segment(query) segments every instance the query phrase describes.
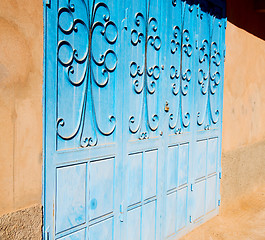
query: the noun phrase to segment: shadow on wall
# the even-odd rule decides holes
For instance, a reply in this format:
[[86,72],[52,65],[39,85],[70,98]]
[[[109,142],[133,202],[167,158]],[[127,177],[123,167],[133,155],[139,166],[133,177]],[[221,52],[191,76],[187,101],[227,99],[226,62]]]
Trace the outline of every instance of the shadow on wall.
[[228,0],[226,1],[227,7],[227,15],[228,21],[240,28],[241,28],[254,35],[264,40],[265,40],[265,0]]

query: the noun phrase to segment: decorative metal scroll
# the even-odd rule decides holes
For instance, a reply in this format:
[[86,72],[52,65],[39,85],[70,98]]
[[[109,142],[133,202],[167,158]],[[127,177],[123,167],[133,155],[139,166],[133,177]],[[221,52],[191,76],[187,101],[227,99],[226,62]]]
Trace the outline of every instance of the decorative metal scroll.
[[[190,39],[190,34],[189,30],[184,28],[184,24],[186,11],[193,12],[193,6],[186,5],[186,2],[184,2],[183,10],[184,9],[182,18],[181,29],[178,25],[173,27],[173,37],[171,41],[171,54],[175,54],[180,50],[180,63],[179,70],[177,66],[173,65],[170,66],[170,79],[173,81],[172,86],[172,92],[175,97],[179,97],[179,109],[176,117],[174,113],[170,113],[169,127],[171,130],[175,129],[175,134],[179,134],[182,133],[182,127],[187,128],[190,124],[190,115],[189,111],[184,111],[183,106],[183,98],[187,96],[189,92],[189,87],[192,75],[192,71],[188,66],[183,63],[185,59],[191,58],[193,50]],[[172,0],[173,7],[176,7],[176,0]]]
[[[213,41],[214,22],[217,21],[215,17],[211,17],[213,18],[213,23],[212,32],[210,38],[210,43],[205,39],[203,40],[199,49],[199,65],[200,67],[198,71],[198,83],[200,87],[201,94],[206,97],[205,105],[202,111],[197,111],[197,124],[200,126],[205,123],[204,130],[209,130],[211,124],[216,124],[219,119],[219,111],[218,107],[214,107],[213,102],[213,98],[217,93],[218,87],[220,83],[221,76],[219,70],[221,62],[221,56],[219,52],[218,42]],[[222,25],[220,21],[218,24],[218,28],[221,28]],[[209,112],[207,122],[206,120],[207,112]],[[201,14],[201,19],[203,16]]]
[[[111,127],[108,131],[103,131],[99,125],[97,119],[97,112],[95,106],[93,92],[93,86],[103,89],[109,84],[111,74],[115,71],[117,64],[117,57],[115,51],[109,48],[103,50],[95,55],[92,44],[95,32],[100,33],[101,41],[105,41],[108,46],[112,46],[116,43],[118,36],[118,30],[114,22],[111,21],[109,8],[106,4],[101,2],[97,3],[93,2],[91,7],[89,8],[84,0],[67,0],[65,6],[59,8],[58,15],[58,29],[60,38],[58,42],[58,65],[63,68],[66,77],[64,79],[69,82],[73,88],[84,88],[82,99],[82,105],[75,128],[71,130],[65,120],[64,116],[58,116],[57,123],[57,136],[66,141],[72,140],[76,137],[80,137],[80,147],[95,146],[98,141],[97,132],[106,136],[110,135],[115,131],[116,125],[116,116],[110,115],[108,120]],[[66,39],[73,39],[74,34],[82,33],[82,42],[74,41],[69,41]],[[65,132],[73,132],[66,135]],[[70,115],[76,114],[74,111]],[[81,43],[82,49],[79,49]],[[88,9],[92,9],[90,13]],[[65,131],[66,127],[69,130]]]
[[136,13],[134,20],[135,28],[131,30],[131,44],[135,47],[141,44],[144,44],[144,65],[142,66],[133,60],[130,65],[130,75],[132,79],[133,83],[133,89],[136,94],[143,96],[141,113],[140,120],[137,124],[135,115],[130,116],[129,121],[129,129],[131,133],[135,134],[139,132],[139,139],[145,139],[149,138],[149,132],[157,130],[159,122],[159,118],[157,114],[149,115],[148,95],[153,95],[156,90],[156,83],[160,77],[160,73],[161,69],[158,65],[148,66],[147,60],[147,56],[150,51],[156,52],[160,50],[161,44],[161,40],[157,32],[158,28],[158,24],[157,19],[153,17],[149,17],[149,6],[148,9],[147,20],[141,12]]

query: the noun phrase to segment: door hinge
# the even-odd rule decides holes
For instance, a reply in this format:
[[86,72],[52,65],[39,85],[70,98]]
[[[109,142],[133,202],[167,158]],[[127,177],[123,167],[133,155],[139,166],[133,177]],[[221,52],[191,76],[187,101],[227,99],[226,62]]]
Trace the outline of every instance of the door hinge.
[[50,240],[49,228],[49,226],[45,232],[45,240]]
[[224,45],[223,55],[224,57],[224,61],[226,61],[226,45]]
[[193,191],[193,184],[191,184],[191,188],[190,186],[191,191]]
[[219,179],[223,178],[222,177],[222,172],[219,172]]
[[119,215],[120,222],[123,222],[124,220],[124,204],[122,200],[122,203],[120,205],[120,217]]
[[189,222],[192,223],[192,216],[189,217]]
[[218,200],[218,206],[222,205],[221,204],[221,200]]
[[126,8],[125,11],[125,16],[123,20],[122,21],[122,30],[124,28],[127,32],[128,19],[127,21],[128,17],[128,8]]
[[45,0],[45,2],[46,6],[50,7],[51,1],[52,0]]

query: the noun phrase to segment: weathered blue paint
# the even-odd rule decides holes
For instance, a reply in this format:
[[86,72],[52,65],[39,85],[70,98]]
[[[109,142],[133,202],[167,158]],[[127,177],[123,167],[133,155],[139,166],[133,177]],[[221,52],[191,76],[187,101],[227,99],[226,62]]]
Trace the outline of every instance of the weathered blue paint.
[[217,214],[220,199],[222,107],[224,55],[225,51],[224,38],[226,22],[223,1],[170,1],[148,0],[126,1],[50,0],[45,2],[45,58],[44,65],[45,73],[44,96],[44,181],[43,185],[44,223],[44,239],[84,239],[97,240],[116,239],[173,239],[179,237],[211,217]]

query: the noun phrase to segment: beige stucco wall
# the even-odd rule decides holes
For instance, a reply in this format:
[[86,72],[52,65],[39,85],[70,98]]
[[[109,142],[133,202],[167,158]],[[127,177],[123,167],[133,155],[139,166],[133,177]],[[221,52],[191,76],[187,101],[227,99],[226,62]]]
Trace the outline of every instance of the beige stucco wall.
[[[43,12],[42,1],[16,0],[0,0],[0,215],[41,203],[42,179],[42,106],[43,28]],[[256,181],[255,174],[263,174],[260,167],[252,168],[251,175],[247,176],[249,166],[254,166],[253,156],[261,167],[263,162],[263,145],[254,145],[242,155],[240,148],[265,139],[265,87],[263,83],[265,76],[265,41],[233,25],[228,23],[226,36],[227,52],[225,67],[224,109],[223,130],[223,171],[224,179],[222,183],[222,193],[225,198],[232,198],[234,193],[241,195],[244,191],[244,179],[248,178],[248,188],[261,183]],[[255,153],[258,147],[260,155],[246,155],[251,152]],[[37,217],[41,217],[40,210]]]
[[[265,39],[260,38],[251,34],[229,22],[228,22],[226,34],[226,40],[227,52],[225,66],[224,99],[223,133],[222,152],[222,162],[223,178],[221,182],[221,195],[223,204],[223,208],[229,208],[232,202],[235,202],[247,193],[256,190],[265,184],[265,101]],[[253,23],[257,35],[261,36],[262,32],[258,35],[259,29],[257,23]],[[259,24],[264,30],[265,13],[263,16],[264,20]]]
[[265,140],[265,83],[265,41],[243,30],[228,22],[226,34],[226,51],[225,74],[224,97],[223,135],[223,151],[225,152],[236,149],[236,148],[260,141]]
[[27,207],[41,202],[42,170],[42,76],[43,28],[42,0],[31,1],[27,0],[0,0],[0,215],[12,211]]

